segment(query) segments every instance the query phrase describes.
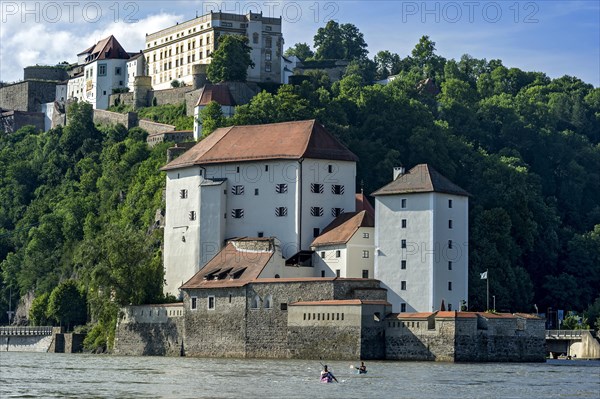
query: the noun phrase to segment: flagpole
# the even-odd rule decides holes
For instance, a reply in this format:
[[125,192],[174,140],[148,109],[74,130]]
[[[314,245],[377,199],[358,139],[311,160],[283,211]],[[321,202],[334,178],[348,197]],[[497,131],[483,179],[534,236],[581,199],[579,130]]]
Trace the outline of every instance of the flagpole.
[[490,270],[486,270],[486,275],[487,293],[487,310],[489,310],[490,309],[489,304],[489,275],[488,271]]

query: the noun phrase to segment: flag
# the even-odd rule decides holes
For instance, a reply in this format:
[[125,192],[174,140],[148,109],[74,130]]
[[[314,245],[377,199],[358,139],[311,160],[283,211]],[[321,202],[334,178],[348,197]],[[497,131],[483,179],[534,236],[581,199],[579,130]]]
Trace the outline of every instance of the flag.
[[482,279],[487,279],[487,275],[488,273],[487,271],[483,273],[480,273],[481,280]]

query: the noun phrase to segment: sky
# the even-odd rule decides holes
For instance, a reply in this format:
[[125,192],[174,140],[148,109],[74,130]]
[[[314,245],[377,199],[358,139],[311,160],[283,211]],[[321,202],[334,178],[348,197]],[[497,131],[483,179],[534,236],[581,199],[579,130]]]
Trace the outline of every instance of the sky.
[[600,0],[542,1],[393,1],[301,1],[157,1],[148,0],[138,1],[95,0],[91,1],[0,1],[0,81],[9,82],[22,80],[24,67],[31,65],[53,65],[63,61],[76,62],[76,54],[112,33],[128,52],[136,52],[144,47],[145,35],[209,12],[219,10],[236,13],[261,12],[267,16],[282,17],[283,33],[286,49],[301,41],[313,46],[314,33],[331,19],[341,23],[352,23],[363,33],[372,59],[379,50],[389,50],[403,57],[408,56],[421,36],[428,35],[436,44],[436,53],[448,59],[458,59],[465,53],[477,58],[500,59],[506,67],[515,67],[528,71],[540,71],[555,79],[568,74],[600,88]]

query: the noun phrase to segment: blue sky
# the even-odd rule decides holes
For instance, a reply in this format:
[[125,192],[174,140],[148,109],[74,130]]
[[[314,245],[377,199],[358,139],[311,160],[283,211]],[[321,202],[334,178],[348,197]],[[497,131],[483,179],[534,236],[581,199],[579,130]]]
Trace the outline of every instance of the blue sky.
[[2,0],[0,6],[0,81],[15,81],[21,79],[23,67],[36,64],[53,64],[63,61],[75,62],[77,53],[112,33],[129,52],[143,49],[145,33],[150,33],[189,19],[208,11],[220,9],[231,12],[261,11],[266,15],[282,16],[286,48],[297,42],[312,44],[315,31],[330,19],[356,25],[364,35],[372,58],[380,50],[389,50],[403,57],[409,54],[422,35],[428,35],[436,44],[437,53],[446,58],[457,58],[466,53],[476,58],[501,59],[505,66],[544,72],[553,78],[571,74],[595,86],[600,87],[600,1],[309,1],[246,1],[232,2],[210,1],[8,1]]

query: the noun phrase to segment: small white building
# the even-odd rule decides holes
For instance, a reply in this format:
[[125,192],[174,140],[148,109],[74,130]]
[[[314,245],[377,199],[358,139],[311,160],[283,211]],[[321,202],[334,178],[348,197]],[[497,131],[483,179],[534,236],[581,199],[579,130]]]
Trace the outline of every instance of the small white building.
[[322,234],[313,241],[310,248],[315,252],[313,256],[313,266],[318,275],[322,277],[365,278],[373,278],[374,260],[374,220],[373,215],[364,210],[363,211],[343,213],[335,219],[324,229]]
[[138,53],[131,54],[129,59],[126,63],[127,76],[126,77],[126,85],[129,89],[129,91],[133,91],[134,87],[135,77],[140,76],[146,75],[145,68],[145,59],[144,55],[142,51]]
[[222,249],[225,241],[235,237],[275,237],[280,243],[282,256],[288,259],[287,263],[302,264],[308,255],[309,262],[311,243],[335,217],[342,213],[355,211],[355,186],[357,157],[314,120],[247,126],[235,126],[218,129],[180,156],[161,169],[166,172],[166,217],[164,239],[165,292],[178,296],[180,286],[197,272]]
[[440,310],[444,307],[448,310],[460,310],[460,305],[468,298],[468,193],[426,164],[419,164],[405,174],[403,168],[395,168],[393,181],[375,192],[375,245],[377,253],[375,259],[375,278],[380,280],[388,290],[388,301],[393,305],[393,312],[428,312]]
[[200,112],[203,109],[212,101],[217,102],[221,107],[221,111],[225,117],[232,117],[235,111],[235,102],[228,86],[224,84],[206,84],[202,89],[195,107],[194,110],[194,126],[193,131],[195,140],[202,138],[202,122]]
[[300,61],[300,59],[296,56],[291,56],[287,57],[282,55],[281,66],[281,84],[289,84],[289,78],[294,74],[294,70]]
[[78,54],[78,60],[80,65],[84,65],[83,74],[70,79],[67,86],[67,91],[70,98],[75,98],[81,101],[91,103],[94,109],[107,109],[109,106],[109,97],[112,93],[112,90],[117,88],[124,89],[127,85],[127,61],[130,57],[116,39],[112,35]]

